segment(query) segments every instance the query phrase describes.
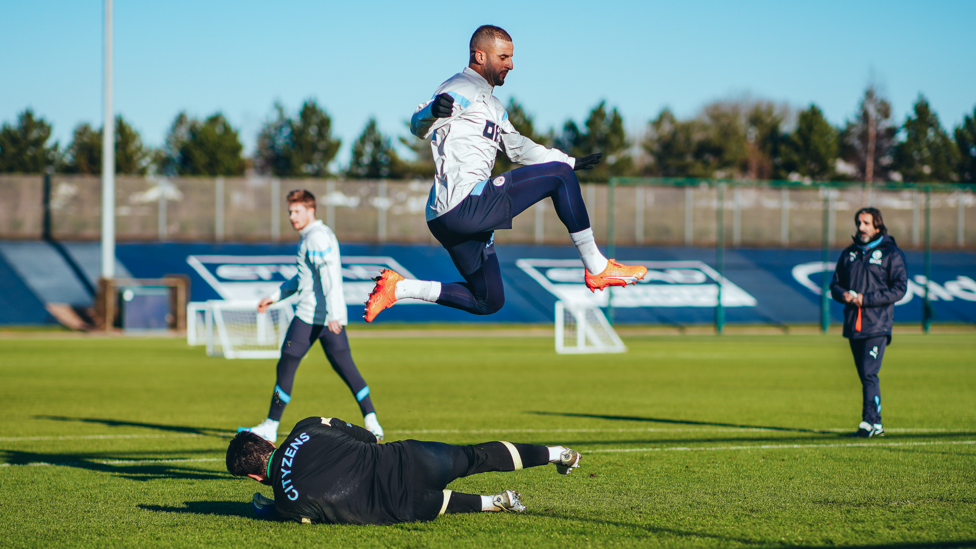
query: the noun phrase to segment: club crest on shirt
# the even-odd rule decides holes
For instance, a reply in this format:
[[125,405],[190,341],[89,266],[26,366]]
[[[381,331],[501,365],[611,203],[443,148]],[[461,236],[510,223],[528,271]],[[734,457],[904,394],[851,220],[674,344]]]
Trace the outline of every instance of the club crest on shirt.
[[868,263],[879,265],[881,264],[882,252],[879,250],[875,250],[872,254],[871,258]]
[[503,176],[499,176],[493,180],[493,185],[498,186],[502,186],[505,182],[505,177]]

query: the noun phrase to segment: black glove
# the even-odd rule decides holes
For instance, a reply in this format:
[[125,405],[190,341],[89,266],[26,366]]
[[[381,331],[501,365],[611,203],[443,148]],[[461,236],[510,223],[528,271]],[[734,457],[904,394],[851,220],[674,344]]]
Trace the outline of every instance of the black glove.
[[599,152],[587,156],[575,159],[574,170],[592,170],[594,165],[598,164],[601,157],[604,156]]
[[451,116],[453,109],[454,99],[446,92],[435,97],[430,106],[432,115],[436,118],[447,118]]

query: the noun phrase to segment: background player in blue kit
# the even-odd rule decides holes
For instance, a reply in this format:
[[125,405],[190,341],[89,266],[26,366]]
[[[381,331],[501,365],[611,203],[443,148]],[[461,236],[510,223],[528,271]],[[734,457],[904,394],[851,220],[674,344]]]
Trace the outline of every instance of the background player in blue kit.
[[294,229],[300,231],[302,238],[297,257],[298,273],[280,286],[279,290],[259,302],[258,311],[263,312],[273,303],[298,292],[296,314],[288,330],[277,367],[277,378],[267,419],[256,427],[241,427],[238,431],[251,431],[270,441],[276,440],[278,426],[283,412],[291,398],[294,377],[302,359],[316,341],[320,341],[329,362],[357,399],[366,427],[381,441],[384,435],[371,401],[369,388],[352,359],[349,343],[344,327],[348,322],[346,305],[343,294],[339,244],[331,229],[315,217],[316,203],[314,195],[306,190],[294,190],[287,195],[289,218]]
[[[513,217],[547,197],[552,199],[557,215],[568,230],[584,264],[586,285],[592,290],[635,283],[647,274],[644,266],[628,266],[604,257],[597,248],[575,170],[592,169],[603,153],[576,158],[538,144],[519,134],[509,121],[502,103],[493,95],[494,87],[503,85],[508,72],[514,69],[512,36],[499,27],[487,25],[477,29],[469,42],[469,66],[440,85],[431,100],[419,105],[411,120],[411,132],[418,137],[430,140],[435,164],[435,179],[426,208],[426,219],[431,232],[448,252],[466,282],[459,283],[407,280],[392,270],[382,270],[363,314],[367,322],[402,298],[415,298],[482,315],[495,313],[504,305],[504,291],[499,264],[493,247],[494,229],[511,229]],[[514,162],[527,166],[489,178],[499,149]]]
[[874,208],[863,208],[854,215],[857,234],[853,237],[854,243],[843,251],[838,261],[831,285],[831,295],[837,301],[846,305],[843,337],[848,338],[862,386],[862,420],[853,436],[864,437],[881,436],[885,433],[882,425],[880,384],[878,376],[886,347],[891,341],[895,303],[905,296],[907,289],[907,274],[904,255],[887,231],[880,211]]

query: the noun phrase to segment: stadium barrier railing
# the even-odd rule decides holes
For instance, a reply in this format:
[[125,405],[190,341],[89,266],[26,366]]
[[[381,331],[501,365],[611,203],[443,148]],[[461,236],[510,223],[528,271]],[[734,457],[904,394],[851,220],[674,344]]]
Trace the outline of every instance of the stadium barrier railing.
[[[721,229],[724,245],[735,247],[820,247],[823,243],[825,214],[828,241],[835,246],[846,245],[850,232],[849,219],[858,208],[870,204],[881,208],[890,227],[900,228],[899,243],[903,248],[924,249],[926,225],[933,248],[976,248],[976,186],[959,184],[861,183],[715,180],[710,179],[614,178],[607,184],[583,183],[583,194],[597,238],[602,243],[632,246],[655,245],[715,246]],[[306,179],[282,179],[262,177],[175,178],[118,176],[116,180],[116,237],[121,241],[200,241],[271,242],[294,239],[283,198],[290,189],[307,188],[319,198],[318,216],[344,241],[434,243],[425,223],[424,210],[430,187],[429,181]],[[44,175],[0,175],[0,239],[40,239],[44,235],[63,240],[98,240],[101,226],[101,180],[95,176],[56,174]],[[565,243],[565,232],[550,203],[544,201],[515,219],[512,230],[497,234],[499,243]],[[719,228],[718,212],[724,214]]]
[[[652,235],[674,236],[675,216],[683,217],[683,245],[714,246],[719,280],[714,324],[717,332],[722,333],[725,324],[722,291],[724,276],[724,250],[728,247],[819,247],[824,264],[834,259],[830,254],[830,249],[850,245],[855,213],[863,207],[877,207],[884,215],[886,226],[901,233],[904,227],[910,227],[910,239],[899,233],[899,245],[904,248],[921,248],[924,252],[924,278],[931,279],[930,253],[934,246],[943,248],[972,246],[972,237],[967,235],[966,210],[976,203],[976,184],[898,183],[767,181],[679,178],[636,178],[622,177],[609,179],[606,215],[608,257],[614,257],[617,244],[645,245],[645,232],[651,227]],[[822,277],[820,310],[821,331],[826,332],[830,324],[828,277]],[[929,288],[925,286],[922,327],[928,333],[932,319]],[[664,194],[673,200],[652,209],[654,215],[649,224],[645,215],[649,202],[654,206],[654,193]],[[679,208],[674,193],[660,193],[665,189],[680,189],[684,195]],[[612,304],[607,312],[611,324],[614,318]],[[711,209],[711,217],[697,212]]]

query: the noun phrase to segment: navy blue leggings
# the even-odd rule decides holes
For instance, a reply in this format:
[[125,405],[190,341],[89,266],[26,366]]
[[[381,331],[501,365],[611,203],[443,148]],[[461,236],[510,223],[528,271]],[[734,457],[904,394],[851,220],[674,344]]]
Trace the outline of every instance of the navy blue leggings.
[[293,383],[297,370],[303,358],[317,340],[321,343],[327,359],[335,371],[345,383],[357,400],[363,415],[375,412],[369,393],[369,389],[353,360],[345,328],[338,334],[334,334],[325,326],[308,324],[296,316],[290,324],[280,358],[277,365],[277,376],[268,416],[272,420],[280,421],[283,412],[291,398]]
[[590,228],[590,223],[581,192],[581,187],[573,169],[567,164],[560,162],[527,166],[506,173],[513,179],[505,192],[512,200],[512,218],[545,198],[551,197],[557,216],[571,234]]
[[572,168],[560,161],[523,167],[507,172],[480,185],[453,210],[427,223],[431,231],[449,253],[465,282],[461,283],[444,283],[436,303],[480,315],[494,314],[504,305],[504,288],[499,264],[493,247],[493,231],[497,229],[511,229],[513,217],[546,198],[551,198],[558,217],[570,233],[586,230],[590,225],[579,182]]
[[884,335],[865,339],[850,339],[849,341],[859,378],[862,384],[862,420],[872,424],[882,424],[881,411],[880,382],[878,375],[880,371],[888,337]]

